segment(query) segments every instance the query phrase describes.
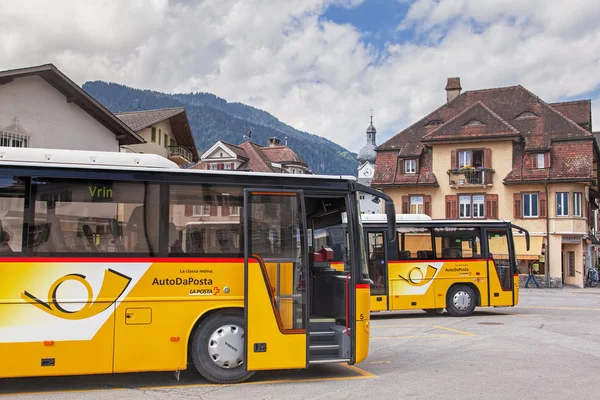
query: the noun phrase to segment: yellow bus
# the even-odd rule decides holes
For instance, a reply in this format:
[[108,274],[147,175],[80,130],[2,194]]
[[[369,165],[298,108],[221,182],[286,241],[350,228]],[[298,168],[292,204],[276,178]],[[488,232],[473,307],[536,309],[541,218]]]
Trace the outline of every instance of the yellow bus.
[[167,159],[155,155],[45,149],[3,148],[0,160],[0,267],[0,378],[161,371],[178,372],[192,366],[213,383],[236,383],[249,379],[256,370],[299,369],[318,363],[359,363],[367,357],[369,340],[369,285],[358,197],[362,191],[386,199],[387,214],[395,219],[393,202],[384,194],[358,184],[354,177],[252,173],[181,169]]
[[470,316],[476,307],[504,307],[518,305],[518,278],[513,240],[513,230],[526,237],[526,248],[529,249],[529,233],[524,229],[514,225],[510,221],[488,220],[433,220],[426,215],[400,214],[396,216],[396,231],[391,239],[386,230],[387,218],[381,214],[363,215],[369,274],[373,282],[371,286],[371,311],[423,310],[433,314],[443,313],[444,309],[452,316]]

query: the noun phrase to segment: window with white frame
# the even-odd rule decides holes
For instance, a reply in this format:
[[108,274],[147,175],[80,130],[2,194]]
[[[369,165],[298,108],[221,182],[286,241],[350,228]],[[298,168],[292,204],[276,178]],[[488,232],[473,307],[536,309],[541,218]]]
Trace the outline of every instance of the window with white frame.
[[471,164],[471,152],[469,151],[459,151],[458,154],[458,158],[459,168],[462,168],[468,165],[470,166]]
[[471,196],[467,195],[463,195],[459,196],[459,218],[471,218],[472,213],[471,212]]
[[536,154],[537,160],[537,168],[541,169],[545,168],[545,154],[541,153],[537,153],[539,154]]
[[423,214],[424,212],[424,200],[423,196],[411,196],[410,199],[410,214]]
[[473,218],[483,218],[485,217],[484,210],[485,196],[483,195],[473,195],[472,198],[472,202]]
[[210,164],[210,169],[213,170],[217,170],[217,164],[213,163]]
[[226,163],[225,166],[225,170],[229,170],[233,169],[231,167],[231,163]]
[[568,216],[569,214],[569,193],[567,192],[557,192],[556,195],[556,216]]
[[485,202],[485,195],[460,195],[459,198],[459,218],[485,218],[485,210],[484,206]]
[[230,215],[233,216],[239,216],[240,214],[240,206],[232,206]]
[[193,212],[194,215],[199,216],[206,216],[210,215],[210,207],[212,206],[206,205],[194,205]]
[[576,216],[581,217],[582,215],[582,207],[581,209],[582,202],[582,193],[576,191],[573,195],[573,215]]
[[523,210],[523,218],[537,218],[539,214],[538,213],[538,193],[527,193],[523,195],[522,200],[523,206],[522,204]]
[[405,173],[416,173],[416,160],[412,159],[413,160],[405,160]]

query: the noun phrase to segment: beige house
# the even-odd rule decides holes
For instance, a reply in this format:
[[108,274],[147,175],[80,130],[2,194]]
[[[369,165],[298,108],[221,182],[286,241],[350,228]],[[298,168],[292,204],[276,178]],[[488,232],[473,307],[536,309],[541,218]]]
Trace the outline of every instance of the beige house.
[[591,105],[590,100],[548,104],[521,86],[462,92],[459,78],[450,78],[446,87],[447,102],[425,117],[399,133],[377,148],[375,173],[372,185],[391,195],[404,213],[425,213],[436,219],[496,219],[511,220],[531,233],[531,249],[526,251],[524,236],[515,236],[515,248],[523,281],[532,262],[540,263],[538,282],[556,287],[564,284],[583,286],[588,267],[596,264],[593,248],[599,243],[592,234],[598,197],[598,163],[600,151],[591,131]]
[[4,71],[0,71],[0,146],[84,150],[119,151],[120,146],[138,144],[144,142],[140,136],[67,77],[52,64]]
[[138,153],[148,153],[160,155],[176,163],[181,167],[198,161],[198,154],[187,116],[184,108],[173,108],[120,113],[115,115],[126,124],[140,136],[144,142],[140,144],[134,144],[126,146],[122,146],[121,151],[132,151]]

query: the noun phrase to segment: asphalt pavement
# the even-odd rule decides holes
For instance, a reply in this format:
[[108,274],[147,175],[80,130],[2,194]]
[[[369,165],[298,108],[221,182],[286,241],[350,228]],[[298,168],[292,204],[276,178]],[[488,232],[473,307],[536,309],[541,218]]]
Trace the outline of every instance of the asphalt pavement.
[[422,312],[386,313],[373,314],[372,321],[370,355],[366,361],[353,367],[342,365],[322,365],[305,370],[257,373],[249,383],[229,386],[208,384],[192,371],[183,371],[179,382],[169,373],[129,374],[106,376],[16,379],[0,380],[0,398],[47,400],[61,399],[216,399],[220,400],[233,399],[396,399],[579,399],[598,398],[597,372],[600,359],[600,288],[567,288],[561,289],[521,289],[520,304],[513,308],[477,309],[472,317],[429,316]]

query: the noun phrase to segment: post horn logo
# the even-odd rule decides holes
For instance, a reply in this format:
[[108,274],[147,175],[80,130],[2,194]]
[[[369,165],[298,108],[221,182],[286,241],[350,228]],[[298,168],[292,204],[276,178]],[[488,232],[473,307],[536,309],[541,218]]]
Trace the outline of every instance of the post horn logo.
[[[78,274],[68,274],[56,280],[50,287],[48,294],[47,302],[41,300],[37,297],[26,291],[21,294],[22,299],[35,306],[41,310],[57,317],[69,320],[80,320],[92,317],[102,312],[111,306],[123,293],[131,282],[131,278],[111,269],[107,269],[104,274],[103,282],[97,297],[94,299],[92,288],[84,275]],[[57,292],[60,286],[67,281],[73,281],[78,282],[84,286],[87,290],[87,300],[83,308],[76,311],[70,311],[61,306],[60,301],[57,297]]]
[[427,269],[425,276],[419,267],[414,267],[408,272],[407,277],[400,275],[398,276],[411,285],[417,287],[422,286],[428,283],[435,275],[438,270],[434,267],[428,264]]

